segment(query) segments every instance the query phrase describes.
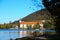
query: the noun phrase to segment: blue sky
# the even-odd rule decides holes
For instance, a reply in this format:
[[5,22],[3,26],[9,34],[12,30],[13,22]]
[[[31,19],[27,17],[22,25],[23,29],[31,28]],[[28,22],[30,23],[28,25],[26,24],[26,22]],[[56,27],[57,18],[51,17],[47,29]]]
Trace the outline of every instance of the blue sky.
[[[42,8],[38,8],[32,5],[34,4],[30,1],[32,0],[0,0],[0,24],[3,23],[8,23],[9,21],[14,22],[12,21],[18,20],[34,12]],[[41,5],[42,5],[42,4],[41,3]]]

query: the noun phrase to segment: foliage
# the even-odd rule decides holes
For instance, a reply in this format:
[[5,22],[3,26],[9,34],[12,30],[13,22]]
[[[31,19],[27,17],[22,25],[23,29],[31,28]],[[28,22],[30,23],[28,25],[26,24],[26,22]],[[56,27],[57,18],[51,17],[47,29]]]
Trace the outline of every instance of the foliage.
[[55,26],[54,23],[55,25],[54,21],[50,20],[47,20],[44,24],[44,28],[47,29],[55,29]]
[[27,29],[29,29],[27,30],[32,29],[31,25],[27,24]]
[[14,23],[14,24],[10,22],[8,23],[0,24],[0,29],[6,29],[15,28],[17,24],[19,27],[19,23]]
[[53,0],[49,1],[47,0],[43,0],[43,5],[50,11],[52,16],[59,16],[60,14],[60,10],[59,12],[60,8],[60,0]]
[[37,24],[35,24],[33,29],[40,29],[40,26],[38,22]]
[[[54,22],[55,22],[55,25],[56,27],[55,28],[57,33],[58,32],[60,34],[59,32],[60,32],[59,30],[60,30],[60,27],[59,26],[60,26],[60,0],[42,0],[42,3],[44,6],[51,14],[52,17],[56,17]],[[40,3],[39,4],[40,0],[38,1],[38,0],[32,0],[35,1],[33,2],[34,5],[34,2],[38,4],[36,4],[34,6],[36,6],[36,7],[41,7]],[[57,17],[56,16],[57,16]],[[54,19],[53,20],[54,20]]]
[[56,28],[55,29],[57,30],[55,31],[59,33],[60,36],[60,0],[53,0],[49,1],[47,0],[43,0],[43,5],[50,11],[52,16],[54,17],[57,16],[55,23],[57,24],[55,24]]

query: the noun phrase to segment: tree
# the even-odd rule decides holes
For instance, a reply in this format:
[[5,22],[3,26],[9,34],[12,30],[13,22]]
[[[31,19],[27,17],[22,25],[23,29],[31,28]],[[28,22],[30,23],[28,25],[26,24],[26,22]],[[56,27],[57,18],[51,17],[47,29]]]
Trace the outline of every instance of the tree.
[[47,29],[55,29],[55,24],[54,26],[55,23],[53,19],[49,19],[51,20],[46,20],[44,23],[44,28]]
[[47,1],[49,0],[43,0],[43,4],[50,12],[52,16],[53,17],[57,16],[56,19],[55,24],[56,22],[55,26],[56,26],[55,30],[56,28],[56,32],[58,32],[60,36],[60,0],[53,0]]
[[29,29],[27,30],[32,29],[31,25],[27,24],[27,29]]
[[18,23],[18,29],[20,29],[20,23]]
[[40,29],[40,26],[38,22],[37,24],[35,24],[33,29]]
[[[55,22],[56,24],[55,25],[56,27],[55,29],[56,29],[56,32],[59,33],[60,36],[60,0],[42,0],[44,7],[51,13],[51,17],[53,18],[56,17],[55,19]],[[34,2],[38,2],[36,5],[37,5],[37,7],[39,6],[40,7],[42,6],[40,4],[38,4],[40,2],[36,0],[35,1],[33,0]],[[56,17],[57,16],[57,17]]]

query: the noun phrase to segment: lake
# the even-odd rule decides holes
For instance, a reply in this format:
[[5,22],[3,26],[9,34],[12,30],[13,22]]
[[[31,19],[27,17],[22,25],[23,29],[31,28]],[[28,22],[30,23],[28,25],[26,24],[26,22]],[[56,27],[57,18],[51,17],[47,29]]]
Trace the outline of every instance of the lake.
[[[5,29],[5,30],[0,29],[0,40],[9,40],[11,37],[12,39],[21,38],[27,36],[29,36],[31,32],[36,31],[34,30],[9,30]],[[47,30],[43,32],[49,31],[47,32],[56,32],[54,30],[50,31],[52,30]],[[40,29],[39,31],[41,31]]]

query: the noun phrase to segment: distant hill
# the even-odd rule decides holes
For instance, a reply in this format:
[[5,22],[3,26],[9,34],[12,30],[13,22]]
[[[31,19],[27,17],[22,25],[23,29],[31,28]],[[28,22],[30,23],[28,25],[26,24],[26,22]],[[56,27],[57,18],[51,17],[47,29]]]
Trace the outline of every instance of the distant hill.
[[[29,20],[29,22],[32,21],[36,21],[45,20],[49,20],[51,17],[51,15],[47,9],[43,9],[32,13],[29,15],[28,15],[25,17],[21,19],[20,20],[28,22]],[[0,24],[0,28],[2,29],[5,28],[9,29],[8,28],[16,27],[16,25],[20,26],[19,20],[17,20],[15,21],[10,23],[4,24]]]
[[44,20],[48,20],[52,17],[51,16],[50,12],[46,9],[44,9],[34,12],[27,16],[21,19],[23,21],[37,21]]

